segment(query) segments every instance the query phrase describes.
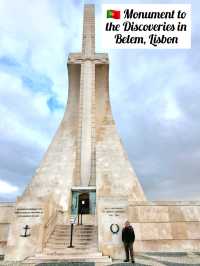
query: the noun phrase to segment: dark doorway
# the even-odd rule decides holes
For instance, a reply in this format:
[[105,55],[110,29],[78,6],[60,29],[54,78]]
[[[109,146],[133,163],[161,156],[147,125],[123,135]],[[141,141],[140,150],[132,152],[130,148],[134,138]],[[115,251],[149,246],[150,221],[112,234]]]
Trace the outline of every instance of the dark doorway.
[[89,198],[89,193],[81,193],[79,196],[79,206],[78,213],[81,214],[81,213],[84,214],[88,214],[90,213]]

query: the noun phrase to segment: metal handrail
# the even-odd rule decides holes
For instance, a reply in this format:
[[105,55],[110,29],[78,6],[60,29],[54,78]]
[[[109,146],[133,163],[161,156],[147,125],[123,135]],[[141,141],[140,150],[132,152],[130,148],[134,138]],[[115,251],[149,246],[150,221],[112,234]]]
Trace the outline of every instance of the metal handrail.
[[75,223],[78,217],[78,213],[75,217],[74,222]]
[[78,213],[77,215],[73,215],[73,221],[72,218],[72,214],[71,217],[70,222],[71,222],[70,237],[70,242],[68,248],[73,248],[74,247],[72,243],[73,241],[73,229],[74,225],[76,222],[76,220],[78,216]]
[[[78,217],[78,214],[75,215],[73,215],[74,216],[74,219],[73,219],[73,224],[75,224]],[[72,218],[70,220],[72,224]],[[71,215],[72,216],[72,215]]]

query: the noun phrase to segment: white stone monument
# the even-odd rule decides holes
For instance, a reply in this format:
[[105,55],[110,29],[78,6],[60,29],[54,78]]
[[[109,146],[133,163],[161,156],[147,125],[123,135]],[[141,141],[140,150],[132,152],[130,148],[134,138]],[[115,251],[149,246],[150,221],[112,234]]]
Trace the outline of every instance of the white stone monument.
[[[84,12],[82,52],[69,54],[68,61],[69,90],[66,110],[62,121],[39,167],[22,196],[18,198],[15,205],[0,205],[0,209],[10,211],[10,217],[0,215],[0,226],[6,219],[8,226],[0,231],[4,232],[5,243],[4,248],[7,260],[18,260],[42,258],[60,258],[69,260],[75,256],[80,260],[85,260],[85,247],[87,247],[87,257],[97,261],[101,258],[106,261],[106,257],[101,257],[96,253],[101,252],[105,255],[114,258],[122,258],[124,254],[121,238],[122,226],[127,219],[133,224],[136,234],[135,251],[175,251],[196,250],[200,249],[200,204],[196,202],[150,202],[146,200],[143,190],[125,152],[118,134],[112,114],[109,95],[109,64],[108,55],[104,53],[95,53],[95,16],[94,5],[85,5]],[[82,225],[77,225],[77,219],[74,228],[74,240],[76,245],[74,249],[67,249],[69,238],[70,218],[73,214],[73,219],[82,214]],[[87,234],[89,241],[83,244],[78,236]],[[62,250],[58,252],[59,242]]]

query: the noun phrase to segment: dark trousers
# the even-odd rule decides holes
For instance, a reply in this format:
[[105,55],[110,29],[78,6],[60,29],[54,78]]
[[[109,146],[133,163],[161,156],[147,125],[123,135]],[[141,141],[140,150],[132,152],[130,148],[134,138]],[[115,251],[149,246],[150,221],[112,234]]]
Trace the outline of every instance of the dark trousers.
[[130,252],[130,256],[133,261],[134,259],[133,246],[133,242],[128,242],[130,243],[124,242],[124,246],[126,255],[126,260],[129,260],[129,254]]

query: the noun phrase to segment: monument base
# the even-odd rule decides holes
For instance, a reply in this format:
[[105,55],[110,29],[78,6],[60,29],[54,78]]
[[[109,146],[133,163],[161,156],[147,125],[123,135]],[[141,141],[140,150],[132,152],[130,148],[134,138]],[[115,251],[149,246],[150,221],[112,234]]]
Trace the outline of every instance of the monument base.
[[[98,236],[95,244],[91,241],[90,245],[95,247],[95,251],[91,248],[91,254],[95,254],[101,252],[103,256],[109,256],[113,259],[123,259],[125,255],[122,241],[121,240],[121,231],[126,220],[129,220],[134,227],[136,238],[134,245],[135,252],[198,252],[200,249],[200,202],[185,202],[181,201],[173,202],[143,202],[129,201],[124,197],[106,197],[99,199],[97,204],[98,220],[94,221],[96,216],[88,215],[83,215],[83,223],[81,234],[77,232],[79,225],[75,225],[75,240],[79,241],[78,236],[90,234],[94,228]],[[43,211],[35,209],[39,207],[38,202],[27,203],[27,209],[18,202],[15,209],[14,204],[1,204],[0,227],[2,239],[1,255],[6,254],[5,260],[22,260],[28,257],[37,256],[46,256],[50,253],[48,249],[50,245],[51,254],[58,256],[57,246],[51,246],[53,239],[57,239],[56,245],[63,242],[61,238],[66,236],[68,240],[63,241],[64,249],[66,252],[69,239],[69,232],[67,228],[70,224],[63,217],[64,214],[48,201],[50,205],[41,207]],[[83,256],[80,254],[85,254],[84,248],[75,249],[75,256]],[[16,217],[22,215],[22,212],[26,212],[25,216],[30,216],[33,211],[38,213],[38,217]],[[59,255],[59,259],[63,259],[70,254],[65,252]],[[26,224],[30,227],[30,232],[26,231],[28,237],[24,237]],[[58,228],[58,236],[53,235]],[[88,238],[94,241],[94,236]],[[11,218],[9,221],[4,218]],[[9,212],[9,217],[5,214]],[[29,249],[25,248],[29,245]],[[13,230],[16,230],[16,235]]]
[[[200,250],[200,202],[187,202],[183,201],[171,202],[143,202],[127,201],[124,199],[105,198],[99,201],[99,209],[100,211],[98,223],[99,231],[99,247],[104,255],[108,255],[115,259],[121,259],[125,257],[123,245],[121,238],[121,231],[126,220],[129,220],[135,230],[136,240],[134,244],[134,248],[135,252],[196,252]],[[113,228],[119,227],[119,232],[111,232],[111,226],[113,223]]]

